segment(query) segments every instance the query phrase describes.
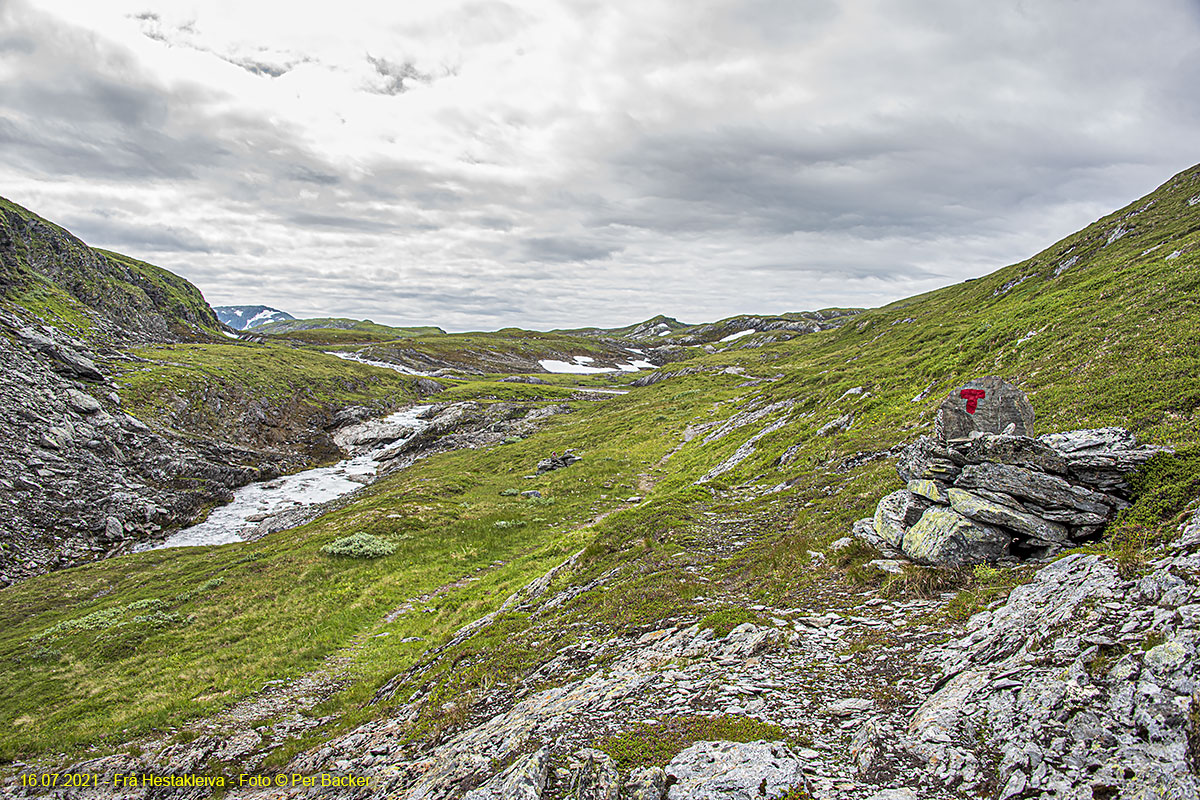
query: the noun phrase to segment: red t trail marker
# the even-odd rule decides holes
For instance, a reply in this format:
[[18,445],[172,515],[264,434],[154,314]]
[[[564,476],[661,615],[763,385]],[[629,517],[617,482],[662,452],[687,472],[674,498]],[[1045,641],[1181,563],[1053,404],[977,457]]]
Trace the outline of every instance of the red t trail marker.
[[972,414],[976,413],[978,401],[982,399],[987,395],[984,389],[962,389],[959,393],[961,398],[966,399],[966,409],[967,413]]

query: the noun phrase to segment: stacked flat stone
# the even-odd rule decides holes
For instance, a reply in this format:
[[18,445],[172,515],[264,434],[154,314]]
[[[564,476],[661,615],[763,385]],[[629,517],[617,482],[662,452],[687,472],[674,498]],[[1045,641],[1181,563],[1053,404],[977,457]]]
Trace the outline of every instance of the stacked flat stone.
[[894,555],[896,551],[919,564],[960,565],[997,561],[1008,556],[1043,557],[1090,540],[1128,503],[1128,474],[1164,448],[1138,445],[1134,436],[1120,427],[1049,434],[1039,437],[984,433],[943,442],[924,436],[903,451],[896,468],[908,487],[883,497],[873,516],[855,525],[855,534]]

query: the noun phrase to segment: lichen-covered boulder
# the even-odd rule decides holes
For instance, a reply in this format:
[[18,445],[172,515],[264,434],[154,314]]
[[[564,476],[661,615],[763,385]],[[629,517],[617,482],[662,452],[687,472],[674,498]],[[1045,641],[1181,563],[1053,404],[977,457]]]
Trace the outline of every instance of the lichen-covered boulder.
[[903,553],[917,563],[929,565],[956,566],[992,562],[1008,554],[1011,537],[996,527],[971,520],[945,506],[933,506],[907,531],[901,545]]
[[928,479],[915,479],[909,481],[907,487],[909,492],[918,495],[936,503],[947,504],[950,502],[946,492],[947,488],[942,482]]
[[586,748],[577,753],[571,768],[569,797],[573,800],[617,800],[619,793],[619,777],[612,759],[602,751]]
[[953,510],[966,517],[975,521],[1004,527],[1024,536],[1030,545],[1036,547],[1046,547],[1067,542],[1069,533],[1066,527],[1014,508],[985,498],[957,487],[952,487],[947,490],[948,498]]
[[874,520],[874,531],[882,540],[895,547],[899,547],[908,528],[918,520],[930,504],[929,500],[906,490],[899,490],[882,498],[877,505]]

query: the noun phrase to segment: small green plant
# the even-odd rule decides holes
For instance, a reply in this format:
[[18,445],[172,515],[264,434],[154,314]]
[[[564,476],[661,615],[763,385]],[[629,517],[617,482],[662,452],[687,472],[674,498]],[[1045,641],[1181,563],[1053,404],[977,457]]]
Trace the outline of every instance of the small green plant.
[[736,627],[746,622],[761,623],[761,618],[756,614],[743,608],[733,606],[729,606],[710,613],[701,619],[699,623],[699,629],[712,629],[715,637],[720,638],[725,636]]
[[994,567],[986,564],[976,564],[973,570],[974,579],[976,583],[989,585],[995,582],[1000,575],[1000,571]]
[[332,555],[364,559],[372,559],[391,555],[396,549],[396,545],[388,541],[364,532],[358,532],[349,536],[337,539],[321,548],[322,552]]
[[1166,635],[1160,631],[1153,631],[1148,633],[1143,641],[1142,646],[1142,651],[1148,651],[1162,644],[1166,641]]
[[520,494],[519,490],[515,488],[507,488],[500,491],[498,495],[507,497],[516,496]]
[[696,742],[721,740],[741,742],[791,740],[798,741],[779,726],[740,716],[709,717],[683,716],[665,720],[657,724],[639,723],[600,742],[598,748],[612,757],[618,770],[624,771],[639,766],[664,766],[676,755]]

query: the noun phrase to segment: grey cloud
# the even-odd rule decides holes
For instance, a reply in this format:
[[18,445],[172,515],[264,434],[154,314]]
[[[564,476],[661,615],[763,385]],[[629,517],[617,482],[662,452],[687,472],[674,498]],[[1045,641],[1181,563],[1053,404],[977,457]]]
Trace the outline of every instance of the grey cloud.
[[411,83],[430,84],[434,77],[417,69],[413,63],[406,61],[398,64],[383,58],[377,58],[368,54],[366,58],[382,81],[368,87],[369,91],[380,94],[395,95],[401,94],[411,89]]
[[189,253],[230,253],[228,249],[208,242],[190,231],[159,227],[152,227],[96,215],[90,215],[70,222],[70,231],[84,240],[98,246],[106,244],[135,252],[143,250],[156,251],[175,251]]
[[241,68],[253,74],[272,78],[276,78],[286,74],[295,67],[295,63],[284,65],[273,64],[249,58],[236,58],[225,56],[217,56],[225,61]]
[[555,263],[564,262],[581,262],[603,260],[611,257],[620,252],[620,248],[616,246],[608,246],[587,241],[557,236],[548,236],[528,239],[522,242],[520,260],[527,261]]
[[374,220],[348,215],[344,215],[297,212],[287,216],[288,221],[299,226],[328,228],[343,231],[354,231],[378,233],[385,233],[396,232],[400,227],[391,222]]
[[[561,65],[587,102],[567,97],[525,107],[516,95],[444,111],[436,123],[462,140],[460,163],[445,167],[408,158],[400,131],[390,157],[363,155],[352,170],[307,144],[307,132],[277,123],[197,87],[161,85],[126,54],[67,24],[0,0],[0,66],[13,78],[0,85],[0,175],[70,187],[96,184],[96,194],[77,198],[66,222],[85,238],[120,250],[153,252],[161,265],[194,279],[214,302],[263,302],[293,312],[477,328],[512,324],[547,327],[626,323],[662,312],[691,321],[835,305],[872,305],[938,287],[1019,260],[1156,185],[1194,160],[1200,17],[1193,2],[1168,0],[1144,10],[1113,0],[1071,4],[998,2],[982,10],[949,0],[897,0],[871,9],[841,1],[734,0],[639,11],[587,0],[563,0],[578,27],[610,36]],[[519,48],[535,17],[504,3],[478,3],[423,23],[463,48],[466,76],[473,45]],[[371,55],[373,91],[396,95],[416,86],[433,96],[444,85],[422,61]],[[152,230],[134,221],[148,185],[205,211]],[[238,66],[268,77],[293,65],[257,55]],[[422,40],[422,30],[396,26],[397,42]],[[95,213],[107,204],[123,208],[124,216]],[[162,22],[140,15],[149,36]],[[522,151],[530,130],[538,147]],[[167,37],[191,42],[182,28]]]

